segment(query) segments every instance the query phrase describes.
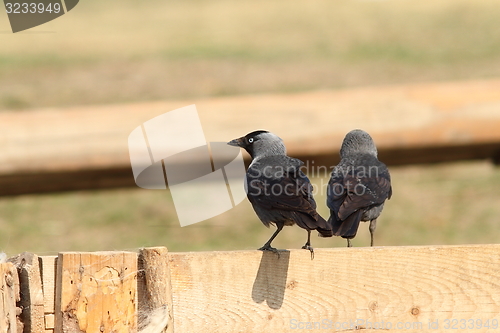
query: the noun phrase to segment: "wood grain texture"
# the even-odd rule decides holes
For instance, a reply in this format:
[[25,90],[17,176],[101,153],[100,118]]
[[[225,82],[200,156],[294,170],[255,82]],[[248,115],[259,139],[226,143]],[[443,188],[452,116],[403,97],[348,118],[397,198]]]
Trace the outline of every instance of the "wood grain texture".
[[52,333],[54,332],[55,324],[55,314],[46,314],[44,315],[45,323],[45,333]]
[[174,308],[175,332],[298,332],[347,332],[362,329],[367,332],[391,331],[396,332],[447,332],[460,330],[460,325],[470,325],[468,331],[481,332],[494,331],[493,326],[500,330],[500,245],[473,245],[469,246],[385,247],[363,248],[316,249],[314,261],[307,250],[282,251],[279,259],[275,254],[256,251],[182,253],[170,253],[170,261]]
[[36,333],[45,333],[44,310],[44,299],[42,285],[42,279],[38,255],[31,253],[25,252],[9,259],[17,268],[19,278],[21,298],[19,305],[22,310],[21,319],[24,325],[25,332]]
[[151,324],[152,316],[155,312],[163,308],[167,310],[165,312],[168,317],[168,326],[159,333],[170,333],[174,332],[174,324],[172,316],[173,311],[172,306],[172,293],[169,263],[168,249],[165,247],[140,248],[138,262],[140,272],[139,285],[139,297],[140,317],[142,314],[140,330]]
[[291,94],[252,95],[193,100],[167,101],[136,104],[37,110],[24,112],[0,112],[0,195],[110,187],[134,186],[127,145],[130,132],[151,118],[187,105],[196,104],[207,141],[227,141],[257,129],[267,129],[276,133],[285,141],[290,155],[305,160],[314,160],[317,165],[335,165],[338,161],[338,152],[343,138],[347,132],[355,128],[364,129],[372,135],[379,149],[380,160],[389,165],[454,161],[458,160],[491,158],[500,162],[500,80],[491,80],[361,88],[344,90],[306,92]]
[[54,331],[55,298],[56,278],[57,256],[40,256],[39,259],[41,267],[44,307],[45,333],[50,333]]
[[20,300],[20,291],[17,270],[14,264],[9,262],[7,263],[0,263],[0,332],[5,333],[18,333],[22,332],[23,328],[22,324],[18,320],[17,314],[18,310],[16,307],[16,302]]
[[57,273],[58,288],[56,288],[55,319],[56,332],[85,332],[89,333],[102,332],[133,332],[137,330],[137,253],[129,252],[112,252],[72,253],[59,253],[57,265]]

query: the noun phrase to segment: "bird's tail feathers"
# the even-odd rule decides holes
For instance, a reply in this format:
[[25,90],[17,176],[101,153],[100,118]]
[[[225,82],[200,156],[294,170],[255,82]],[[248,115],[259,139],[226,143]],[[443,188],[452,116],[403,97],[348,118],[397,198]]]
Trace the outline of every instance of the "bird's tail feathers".
[[318,216],[318,226],[316,229],[318,232],[320,237],[331,237],[333,236],[333,232],[331,226],[331,224],[322,217],[319,214]]
[[330,224],[323,218],[317,213],[313,216],[308,214],[304,214],[300,212],[294,212],[294,220],[297,224],[300,227],[307,230],[316,230],[319,232],[319,236],[324,237],[332,237],[333,233]]
[[350,239],[355,237],[359,226],[362,215],[362,211],[358,210],[350,215],[343,221],[337,218],[330,216],[329,221],[332,227],[332,231],[335,236],[339,236]]

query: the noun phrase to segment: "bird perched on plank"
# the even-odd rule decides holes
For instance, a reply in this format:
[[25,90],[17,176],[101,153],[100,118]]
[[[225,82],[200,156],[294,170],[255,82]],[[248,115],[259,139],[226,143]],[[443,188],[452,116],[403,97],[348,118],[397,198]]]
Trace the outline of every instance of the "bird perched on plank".
[[271,246],[272,242],[285,225],[290,226],[295,224],[308,231],[307,243],[301,248],[310,250],[312,258],[314,253],[310,240],[311,230],[317,230],[322,237],[329,237],[333,235],[330,224],[316,212],[316,204],[312,195],[313,188],[308,178],[300,169],[304,162],[286,155],[286,149],[281,138],[267,131],[259,130],[250,133],[240,138],[228,142],[229,145],[240,147],[244,149],[250,154],[252,161],[246,173],[246,186],[247,196],[257,215],[264,225],[268,228],[272,223],[278,228],[266,243],[259,250],[271,251],[278,253],[276,249]]
[[340,150],[341,161],[333,170],[329,181],[327,193],[327,205],[330,209],[331,214],[328,221],[332,226],[333,234],[347,239],[348,247],[351,247],[351,239],[356,236],[360,221],[370,221],[369,229],[371,237],[371,246],[373,246],[377,219],[381,213],[386,199],[390,199],[392,194],[390,175],[386,165],[377,159],[378,152],[373,140],[367,132],[358,129],[350,132],[345,137]]

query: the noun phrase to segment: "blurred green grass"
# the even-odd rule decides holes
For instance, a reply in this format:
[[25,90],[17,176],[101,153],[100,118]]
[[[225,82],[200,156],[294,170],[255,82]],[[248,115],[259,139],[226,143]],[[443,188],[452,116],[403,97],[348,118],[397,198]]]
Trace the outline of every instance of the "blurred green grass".
[[[265,228],[256,216],[247,200],[225,213],[206,221],[186,227],[179,226],[169,191],[142,190],[144,189],[128,189],[43,195],[31,195],[0,199],[0,250],[12,255],[25,251],[30,251],[41,255],[54,254],[60,251],[131,250],[146,246],[166,246],[172,251],[229,250],[255,249],[263,245],[275,230]],[[423,166],[393,167],[391,171],[394,195],[387,203],[378,224],[375,242],[379,246],[398,245],[497,243],[500,211],[500,193],[498,189],[500,182],[500,169],[485,161]],[[298,227],[285,227],[273,244],[279,248],[300,248],[306,240],[306,232]],[[341,238],[321,238],[314,236],[311,243],[316,247],[343,247],[347,243]],[[354,246],[369,246],[368,223],[362,223],[357,236],[353,242]],[[328,217],[324,193],[319,193],[315,196],[320,214]],[[319,188],[328,181],[328,176],[311,179]]]
[[1,21],[0,74],[0,109],[20,109],[42,107],[126,102],[162,99],[172,99],[266,92],[281,92],[366,85],[496,77],[500,75],[500,25],[497,0],[440,0],[423,2],[395,0],[376,1],[326,0],[285,2],[281,1],[263,1],[197,0],[175,1],[154,0],[143,2],[125,0],[118,2],[82,2],[72,11],[63,17],[31,30],[9,35],[8,19]]

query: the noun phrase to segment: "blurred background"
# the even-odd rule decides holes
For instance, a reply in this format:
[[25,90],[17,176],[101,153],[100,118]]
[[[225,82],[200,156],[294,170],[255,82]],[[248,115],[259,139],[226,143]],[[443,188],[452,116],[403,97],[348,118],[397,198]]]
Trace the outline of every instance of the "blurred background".
[[[7,133],[25,133],[26,138],[44,127],[44,123],[30,124],[29,130],[21,125],[29,122],[42,112],[53,112],[55,122],[65,110],[77,107],[93,111],[103,106],[165,101],[182,101],[181,106],[215,98],[222,100],[242,95],[293,94],[312,91],[340,91],[365,87],[392,86],[458,81],[475,82],[500,78],[500,17],[497,0],[440,0],[420,2],[403,0],[275,1],[234,1],[224,0],[146,1],[82,1],[69,13],[51,22],[13,35],[5,12],[0,12],[0,116],[5,125],[15,118],[16,129],[10,125],[0,136],[0,146],[5,150],[20,150],[22,143]],[[130,187],[110,189],[105,186],[99,189],[0,196],[0,250],[10,255],[26,251],[44,255],[65,251],[132,250],[147,246],[166,246],[172,251],[257,249],[273,232],[262,225],[246,200],[231,210],[209,220],[182,229],[179,225],[170,193]],[[472,160],[458,158],[455,162],[422,164],[388,163],[393,181],[393,197],[386,205],[378,224],[375,245],[402,245],[496,243],[500,221],[500,170],[487,159]],[[279,248],[299,248],[305,241],[307,232],[297,227],[287,227],[272,244]],[[14,177],[16,170],[0,167],[3,179],[14,179],[10,186],[25,186],[30,178]],[[345,247],[345,239],[322,239],[314,237],[312,245],[316,247]],[[368,224],[362,224],[353,246],[369,246]],[[327,218],[328,212],[321,192],[316,197],[319,212]],[[310,180],[318,184],[329,175],[313,175]],[[499,102],[498,94],[492,94],[488,102]],[[498,108],[482,114],[500,115]],[[31,164],[33,174],[44,173]],[[94,112],[96,124],[101,121],[98,112]],[[282,138],[293,140],[287,132]],[[267,128],[264,118],[261,128]],[[369,116],[376,119],[377,111]]]

